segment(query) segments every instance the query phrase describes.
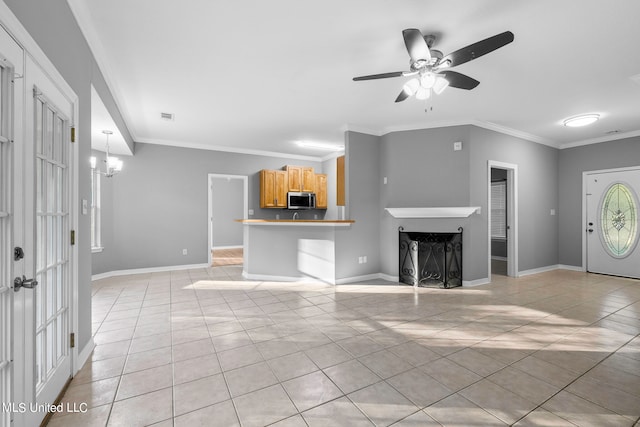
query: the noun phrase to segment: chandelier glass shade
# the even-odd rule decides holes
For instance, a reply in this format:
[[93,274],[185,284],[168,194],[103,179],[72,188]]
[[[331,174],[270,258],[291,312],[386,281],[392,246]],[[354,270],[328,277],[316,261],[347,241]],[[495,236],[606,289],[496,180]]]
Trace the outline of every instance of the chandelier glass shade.
[[[113,132],[109,130],[103,130],[102,133],[106,135],[106,154],[104,162],[105,164],[105,171],[99,170],[97,172],[107,177],[112,177],[123,169],[123,162],[118,158],[110,155],[109,146],[109,136],[113,134]],[[93,155],[90,159],[90,164],[92,169],[97,169],[97,159]]]

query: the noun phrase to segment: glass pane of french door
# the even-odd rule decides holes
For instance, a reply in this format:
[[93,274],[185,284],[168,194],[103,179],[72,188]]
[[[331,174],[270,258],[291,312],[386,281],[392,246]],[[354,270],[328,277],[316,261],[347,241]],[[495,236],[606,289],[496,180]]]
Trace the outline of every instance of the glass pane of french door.
[[68,175],[68,120],[42,95],[37,93],[34,98],[35,118],[34,129],[36,180],[36,279],[40,285],[36,287],[35,315],[36,319],[35,341],[36,367],[35,376],[36,392],[43,388],[53,375],[63,359],[69,355],[68,337],[69,333],[69,248]]
[[[2,404],[11,402],[11,360],[13,301],[12,289],[10,288],[12,255],[11,244],[12,240],[11,235],[10,199],[11,191],[11,170],[9,137],[10,103],[10,83],[9,74],[12,70],[0,65],[0,395]],[[6,427],[10,426],[11,411],[3,407],[0,413],[0,427]]]

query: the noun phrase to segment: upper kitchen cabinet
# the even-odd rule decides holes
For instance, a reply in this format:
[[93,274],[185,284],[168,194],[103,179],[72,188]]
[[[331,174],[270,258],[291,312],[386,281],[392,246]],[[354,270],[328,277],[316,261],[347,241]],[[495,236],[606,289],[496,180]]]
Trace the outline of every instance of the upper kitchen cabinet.
[[336,190],[337,206],[346,206],[345,187],[345,156],[341,156],[337,158],[337,185]]
[[288,178],[288,192],[315,192],[315,175],[313,167],[288,165],[285,167]]
[[315,182],[316,204],[316,208],[321,209],[328,209],[327,190],[327,174],[315,174]]
[[287,208],[287,171],[281,170],[261,170],[260,175],[260,208]]

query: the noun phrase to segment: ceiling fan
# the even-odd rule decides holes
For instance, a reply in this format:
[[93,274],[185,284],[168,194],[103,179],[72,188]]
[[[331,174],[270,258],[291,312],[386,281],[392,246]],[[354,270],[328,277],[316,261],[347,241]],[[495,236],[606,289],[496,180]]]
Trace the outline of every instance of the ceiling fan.
[[410,69],[406,71],[393,72],[354,77],[353,81],[358,81],[407,76],[416,76],[405,83],[395,102],[400,102],[415,95],[416,99],[424,100],[430,97],[432,89],[436,94],[442,93],[447,86],[468,90],[475,88],[480,82],[470,77],[449,69],[487,54],[514,41],[513,32],[507,31],[477,42],[462,48],[445,56],[439,51],[431,48],[435,40],[435,36],[431,35],[424,36],[418,29],[406,29],[402,32],[406,48],[410,57]]

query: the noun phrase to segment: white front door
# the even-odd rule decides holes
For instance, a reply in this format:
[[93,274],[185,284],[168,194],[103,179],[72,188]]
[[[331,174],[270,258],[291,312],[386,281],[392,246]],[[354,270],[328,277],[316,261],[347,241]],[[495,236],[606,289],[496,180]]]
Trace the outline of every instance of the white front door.
[[586,226],[587,240],[587,271],[629,277],[640,278],[640,249],[638,249],[639,229],[639,223],[638,210],[640,206],[638,196],[640,189],[640,167],[636,169],[615,170],[590,173],[586,174],[587,222]]

